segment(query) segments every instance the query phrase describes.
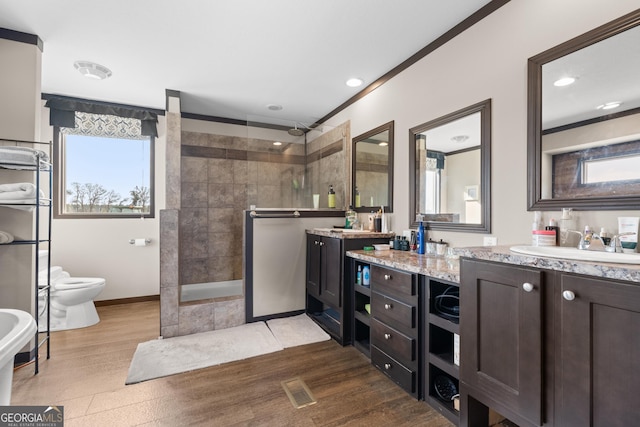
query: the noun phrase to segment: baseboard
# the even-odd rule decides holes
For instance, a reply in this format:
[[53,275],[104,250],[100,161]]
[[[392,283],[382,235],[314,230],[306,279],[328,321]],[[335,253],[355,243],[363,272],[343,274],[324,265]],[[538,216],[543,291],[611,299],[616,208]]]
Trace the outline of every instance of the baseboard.
[[136,297],[126,298],[107,300],[94,301],[95,307],[106,306],[135,303],[153,301],[160,301],[160,294],[157,295],[152,295]]
[[28,351],[20,352],[15,355],[14,358],[14,368],[35,360],[36,354],[36,350],[35,348]]

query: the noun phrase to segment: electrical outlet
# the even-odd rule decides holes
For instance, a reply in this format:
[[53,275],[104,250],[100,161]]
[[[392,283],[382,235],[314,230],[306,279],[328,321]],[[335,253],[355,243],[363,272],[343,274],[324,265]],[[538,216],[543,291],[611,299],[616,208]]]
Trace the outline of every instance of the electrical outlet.
[[490,236],[488,237],[484,237],[484,246],[496,246],[497,244],[497,237]]

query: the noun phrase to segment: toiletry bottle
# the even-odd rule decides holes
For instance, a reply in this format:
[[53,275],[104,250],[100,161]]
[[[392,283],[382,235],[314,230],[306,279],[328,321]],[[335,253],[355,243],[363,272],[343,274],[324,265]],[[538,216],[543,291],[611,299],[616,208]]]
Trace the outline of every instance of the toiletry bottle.
[[357,213],[353,210],[351,204],[345,214],[345,228],[347,229],[351,229],[356,222],[357,220]]
[[380,231],[384,233],[388,233],[389,232],[388,228],[387,219],[389,219],[385,217],[384,207],[382,205],[381,207],[381,229]]
[[370,284],[370,269],[368,265],[365,265],[362,272],[362,285],[368,287]]
[[592,237],[593,231],[591,230],[589,225],[585,225],[583,237],[584,243],[587,245],[589,245]]
[[354,195],[355,201],[355,206],[356,208],[361,207],[360,193],[357,186],[355,188],[355,197]]
[[328,207],[331,208],[335,208],[336,206],[335,196],[335,192],[333,188],[333,185],[329,185],[328,198]]
[[358,265],[357,275],[356,282],[359,285],[363,284],[362,283],[362,270],[361,265]]
[[420,220],[417,235],[417,253],[420,254],[424,254],[425,252],[425,232],[423,224],[422,220],[421,222]]
[[606,228],[602,227],[601,226],[600,232],[599,234],[602,240],[604,245],[607,246],[610,244],[611,238],[606,230]]
[[553,218],[549,220],[549,225],[545,227],[545,230],[549,231],[553,231],[555,232],[556,246],[560,246],[560,230],[555,219],[553,219]]

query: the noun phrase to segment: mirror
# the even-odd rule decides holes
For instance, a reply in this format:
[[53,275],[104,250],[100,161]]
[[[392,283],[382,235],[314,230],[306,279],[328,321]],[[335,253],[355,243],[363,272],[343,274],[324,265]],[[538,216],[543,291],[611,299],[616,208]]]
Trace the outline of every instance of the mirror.
[[490,174],[491,100],[487,100],[410,129],[410,140],[414,146],[410,151],[410,226],[417,226],[416,215],[421,214],[429,229],[486,233],[490,232]]
[[551,210],[565,207],[596,210],[619,209],[637,209],[640,201],[640,127],[640,9],[621,18],[528,59],[528,210]]
[[391,121],[354,138],[353,139],[352,162],[353,175],[352,200],[351,204],[356,212],[366,212],[377,211],[383,205],[385,212],[393,212],[393,162],[394,122]]

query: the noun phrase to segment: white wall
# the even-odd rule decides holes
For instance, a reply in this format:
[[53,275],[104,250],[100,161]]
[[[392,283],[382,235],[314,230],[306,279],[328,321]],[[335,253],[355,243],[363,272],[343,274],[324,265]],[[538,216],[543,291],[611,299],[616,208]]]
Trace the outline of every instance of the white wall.
[[[155,140],[155,218],[141,219],[53,219],[51,254],[52,265],[60,265],[74,277],[104,277],[106,281],[105,289],[95,300],[108,300],[153,295],[158,295],[160,291],[159,266],[159,211],[165,207],[165,160],[166,122],[164,116],[158,116],[158,136]],[[150,238],[153,243],[144,247],[137,247],[129,244],[129,239]],[[52,128],[48,126],[43,130],[45,140],[52,140]],[[48,109],[43,109],[43,122],[48,122]]]
[[[352,135],[358,135],[391,120],[395,120],[394,198],[393,230],[407,229],[409,222],[409,151],[408,129],[486,99],[492,98],[492,234],[498,238],[498,244],[529,243],[533,212],[527,212],[527,59],[539,53],[639,8],[637,0],[612,0],[605,2],[598,0],[514,0],[452,40],[328,121],[329,126],[350,120]],[[617,229],[617,216],[640,214],[627,211],[586,211],[577,213],[579,225],[589,224],[592,228],[605,227],[610,230]],[[482,245],[484,234],[445,232],[432,232],[432,236],[456,246]],[[558,213],[543,214],[547,220]]]
[[[41,50],[35,45],[0,38],[0,56],[1,60],[0,73],[0,138],[12,138],[20,140],[33,141],[38,140],[38,130],[40,126],[40,113],[37,107],[39,102],[41,87]],[[29,245],[5,246],[0,248],[0,307],[18,309],[30,312],[34,304],[35,282],[34,272],[35,266],[34,260],[35,246]],[[18,239],[25,240],[34,238],[34,214],[5,207],[0,207],[0,229],[11,233]],[[0,183],[21,182],[34,182],[34,173],[25,171],[0,170]],[[32,148],[42,149],[42,146],[32,146]]]

